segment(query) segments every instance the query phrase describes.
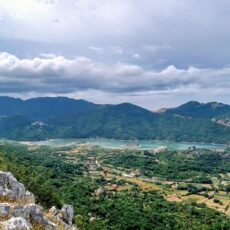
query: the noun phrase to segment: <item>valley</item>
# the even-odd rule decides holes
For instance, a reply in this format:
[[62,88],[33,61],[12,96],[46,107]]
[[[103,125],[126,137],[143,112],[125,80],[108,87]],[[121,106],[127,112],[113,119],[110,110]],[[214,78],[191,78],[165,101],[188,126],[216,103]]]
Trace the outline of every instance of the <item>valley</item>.
[[17,178],[24,183],[26,187],[34,193],[39,203],[48,208],[55,204],[59,208],[65,203],[73,204],[75,211],[74,223],[81,229],[123,229],[123,226],[140,229],[181,229],[185,226],[189,229],[228,229],[230,225],[229,211],[230,199],[230,153],[230,149],[220,150],[198,149],[177,150],[159,149],[157,151],[151,150],[125,149],[108,149],[83,143],[70,146],[55,147],[40,145],[3,144],[0,145],[1,170],[11,170]]
[[19,99],[0,97],[1,106],[0,111],[0,170],[12,172],[16,179],[24,184],[26,188],[34,194],[38,204],[45,208],[45,214],[54,205],[60,210],[65,204],[71,204],[74,210],[73,223],[80,230],[118,230],[179,229],[204,230],[215,229],[226,230],[230,229],[230,152],[229,146],[230,138],[230,127],[220,121],[229,119],[230,106],[214,102],[209,103],[189,102],[178,107],[154,112],[129,103],[124,103],[116,105],[101,105],[81,100],[76,100],[68,98],[36,98],[24,101]]
[[230,52],[230,0],[215,1],[173,0],[28,0],[0,0],[0,230],[230,230]]

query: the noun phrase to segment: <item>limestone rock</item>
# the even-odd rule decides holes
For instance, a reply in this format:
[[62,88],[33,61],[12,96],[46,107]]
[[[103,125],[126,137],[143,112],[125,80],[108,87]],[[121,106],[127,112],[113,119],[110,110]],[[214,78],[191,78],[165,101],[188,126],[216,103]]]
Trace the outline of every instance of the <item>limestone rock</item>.
[[0,171],[0,196],[4,197],[4,198],[16,200],[25,198],[25,194],[26,194],[24,185],[18,182],[13,176],[10,172],[4,172]]
[[1,223],[2,229],[5,230],[31,230],[32,228],[32,227],[24,218],[20,217],[14,218],[16,217],[12,217],[12,218],[6,221]]
[[0,206],[0,216],[3,217],[10,215],[11,211],[11,207],[6,203],[1,203]]
[[24,206],[22,205],[17,205],[14,207],[12,215],[15,217],[22,217],[31,223],[35,223],[40,225],[44,227],[46,229],[52,230],[56,230],[57,229],[57,225],[51,222],[44,216],[43,212],[42,207],[39,206],[35,204],[28,204]]
[[34,194],[28,191],[26,191],[25,198],[25,202],[28,203],[35,203],[35,198]]
[[65,204],[65,206],[64,204],[61,210],[58,214],[57,217],[66,223],[66,224],[71,225],[72,225],[72,221],[74,213],[73,207],[70,205]]
[[54,217],[55,221],[57,221],[62,227],[62,229],[67,230],[76,230],[77,228],[72,225],[72,221],[74,213],[73,207],[70,205],[64,204],[61,210],[58,210],[54,205],[49,211],[49,213]]
[[10,172],[4,172],[0,171],[0,199],[10,203],[0,203],[0,218],[5,221],[0,222],[0,229],[11,230],[31,230],[34,226],[38,226],[42,229],[51,230],[57,230],[59,224],[63,230],[76,230],[76,228],[72,225],[72,221],[74,213],[73,207],[70,205],[64,205],[60,211],[55,206],[50,209],[51,218],[55,223],[51,222],[45,215],[41,206],[35,204],[35,198],[32,192],[26,191],[24,185],[18,182]]
[[53,215],[54,216],[56,216],[59,212],[59,210],[54,206],[49,209],[49,213]]

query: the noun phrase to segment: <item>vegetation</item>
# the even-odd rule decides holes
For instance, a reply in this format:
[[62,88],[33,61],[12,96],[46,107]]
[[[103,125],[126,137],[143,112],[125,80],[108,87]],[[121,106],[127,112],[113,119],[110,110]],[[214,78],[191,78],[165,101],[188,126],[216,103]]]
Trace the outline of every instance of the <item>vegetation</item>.
[[101,159],[104,164],[112,165],[114,167],[120,167],[124,169],[138,169],[141,175],[151,177],[155,176],[171,180],[178,180],[191,179],[191,182],[196,183],[202,183],[207,184],[212,183],[210,176],[216,176],[221,173],[228,173],[230,170],[230,156],[229,152],[221,153],[215,151],[207,150],[188,150],[183,152],[179,151],[166,151],[159,153],[150,155],[148,151],[142,152],[135,151],[126,153],[117,153],[106,155]]
[[57,118],[49,120],[49,124],[57,125],[69,128],[65,134],[70,137],[99,137],[121,139],[145,139],[168,140],[199,142],[204,142],[227,143],[230,139],[230,127],[226,127],[215,123],[209,120],[185,118],[172,115],[155,113],[149,111],[134,105],[126,103],[107,107],[92,111],[89,113],[83,113],[76,115]]
[[194,101],[190,101],[176,108],[166,110],[166,113],[171,114],[175,114],[187,117],[200,118],[205,119],[209,119],[214,118],[225,115],[226,114],[230,114],[230,106],[225,104],[215,102],[205,103],[201,103]]
[[[230,140],[230,127],[219,124],[211,120],[208,114],[219,114],[223,114],[228,110],[228,106],[216,103],[212,103],[209,105],[198,104],[201,109],[193,110],[193,104],[189,103],[174,110],[167,110],[166,113],[155,113],[134,105],[127,103],[116,105],[97,105],[86,101],[63,98],[42,98],[32,99],[25,101],[9,98],[0,98],[0,104],[2,100],[0,111],[0,138],[4,138],[16,140],[38,140],[52,138],[80,138],[97,137],[121,139],[149,139],[179,141],[218,143],[228,143]],[[196,116],[195,111],[204,115],[204,117]],[[179,116],[176,110],[180,111]]]
[[[147,175],[152,171],[151,164],[155,167],[159,159],[168,163],[172,161],[170,170],[175,170],[179,166],[178,172],[181,172],[180,177],[184,179],[184,171],[190,171],[182,168],[182,153],[172,152],[161,153],[159,157],[149,152],[143,152],[110,150],[88,147],[81,147],[77,148],[73,147],[57,148],[40,147],[32,146],[28,148],[24,146],[12,145],[0,145],[0,169],[12,171],[17,178],[26,185],[28,189],[35,193],[38,201],[48,208],[53,205],[60,206],[64,203],[70,203],[74,205],[75,211],[75,223],[82,229],[93,230],[110,229],[112,230],[127,229],[186,229],[229,229],[230,225],[230,219],[223,214],[200,204],[186,202],[182,203],[170,202],[166,200],[161,191],[148,190],[144,190],[137,184],[133,181],[129,182],[128,178],[119,178],[119,170],[114,168],[117,174],[117,179],[115,174],[111,177],[108,175],[101,176],[105,173],[104,162],[110,160],[112,164],[116,164],[120,167],[143,170],[143,173],[148,172]],[[199,169],[198,166],[203,165],[205,161],[195,163],[195,159],[206,159],[198,154],[190,161],[193,165],[193,171],[203,175],[204,170],[211,175],[222,172],[220,168],[225,165],[224,170],[227,172],[228,162],[228,158],[225,164],[216,156],[217,162],[213,169],[207,165]],[[88,166],[97,160],[102,164],[99,168],[97,173]],[[168,170],[162,172],[159,167],[156,172],[160,175],[169,177],[170,173]],[[115,183],[121,189],[114,189],[110,186]],[[103,188],[104,192],[97,194],[98,188]],[[179,178],[174,173],[173,178]],[[188,160],[189,156],[184,158]],[[189,188],[193,188],[191,184]]]

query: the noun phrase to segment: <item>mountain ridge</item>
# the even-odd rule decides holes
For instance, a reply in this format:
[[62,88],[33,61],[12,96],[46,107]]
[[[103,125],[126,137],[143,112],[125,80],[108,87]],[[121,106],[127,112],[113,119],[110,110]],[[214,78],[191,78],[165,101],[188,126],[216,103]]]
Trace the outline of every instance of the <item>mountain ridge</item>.
[[95,104],[82,99],[78,100],[66,97],[42,97],[32,98],[24,100],[18,98],[6,97],[0,97],[0,116],[8,116],[19,115],[26,116],[31,119],[36,120],[44,120],[48,118],[66,113],[70,114],[72,113],[76,113],[84,111],[88,111],[93,110],[98,108],[103,105]]
[[[44,97],[46,98],[39,98],[29,99],[27,103],[32,105],[25,115],[20,115],[16,114],[0,118],[0,138],[4,138],[16,140],[39,140],[53,138],[95,138],[100,137],[104,138],[125,139],[151,139],[160,140],[217,143],[230,143],[230,127],[212,118],[217,115],[222,116],[227,113],[230,106],[215,102],[203,104],[198,102],[189,102],[178,107],[161,113],[157,113],[130,103],[123,103],[115,105],[100,105],[82,100],[78,100],[60,97],[56,98]],[[56,110],[50,105],[54,103]],[[61,109],[61,113],[56,111]],[[64,104],[68,101],[68,105]],[[40,111],[38,115],[36,111]],[[8,101],[12,99],[7,98]],[[40,117],[44,119],[37,119]]]
[[230,113],[230,105],[217,102],[199,103],[201,102],[195,101],[190,101],[188,102],[183,104],[179,106],[178,107],[165,109],[165,111],[163,112],[170,114],[175,114],[184,116],[188,116],[198,118],[202,118],[209,119],[220,116],[224,114]]

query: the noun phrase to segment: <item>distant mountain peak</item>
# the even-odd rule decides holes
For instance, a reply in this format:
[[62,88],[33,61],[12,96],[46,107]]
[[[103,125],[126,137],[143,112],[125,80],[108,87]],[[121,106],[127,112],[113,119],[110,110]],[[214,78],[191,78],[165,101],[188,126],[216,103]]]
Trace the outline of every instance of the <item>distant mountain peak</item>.
[[195,101],[190,101],[186,103],[179,106],[175,108],[167,109],[165,112],[169,114],[173,114],[190,117],[198,118],[202,118],[209,119],[217,117],[223,115],[227,113],[230,113],[230,105],[225,104],[217,102],[202,103]]
[[0,97],[0,116],[13,116],[17,114],[23,115],[35,120],[45,120],[52,117],[66,114],[70,114],[88,111],[90,111],[101,107],[101,105],[95,104],[91,102],[81,99],[76,100],[71,98],[65,97],[40,97],[24,100],[8,97]]

